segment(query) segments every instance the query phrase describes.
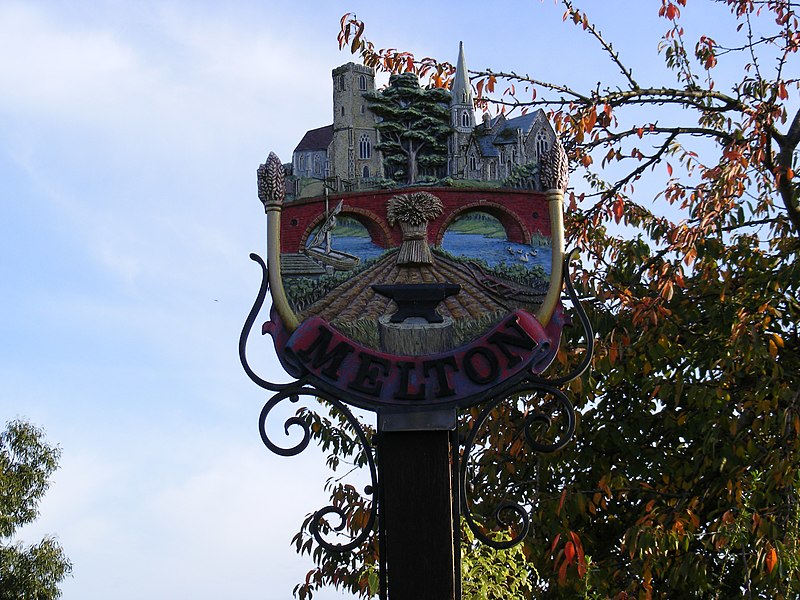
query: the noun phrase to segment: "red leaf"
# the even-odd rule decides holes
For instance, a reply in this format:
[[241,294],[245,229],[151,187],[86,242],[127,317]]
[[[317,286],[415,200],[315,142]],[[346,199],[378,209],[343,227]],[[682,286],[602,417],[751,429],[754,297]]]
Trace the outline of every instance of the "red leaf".
[[576,554],[575,545],[571,541],[566,543],[564,550],[565,554],[565,562],[569,563],[573,562]]
[[673,172],[673,169],[669,163],[666,163],[667,171],[669,176],[671,177]]
[[564,585],[566,581],[568,563],[565,559],[560,567],[558,577],[558,581],[560,585]]
[[672,20],[680,16],[680,11],[678,7],[670,2],[667,6],[666,11],[666,15],[667,19]]
[[613,208],[613,212],[616,222],[619,223],[624,213],[624,202],[622,198],[618,198],[615,202]]
[[555,536],[551,545],[550,551],[551,555],[554,551],[559,541],[560,537],[560,533]]

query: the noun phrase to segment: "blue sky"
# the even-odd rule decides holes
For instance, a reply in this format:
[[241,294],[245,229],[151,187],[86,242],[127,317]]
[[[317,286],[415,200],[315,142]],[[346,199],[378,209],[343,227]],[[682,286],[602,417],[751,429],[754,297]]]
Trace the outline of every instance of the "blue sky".
[[[0,241],[0,418],[29,418],[63,449],[62,465],[43,504],[41,519],[21,533],[29,542],[46,533],[57,535],[76,568],[63,587],[65,600],[203,599],[240,598],[286,599],[312,565],[292,552],[288,542],[305,515],[323,505],[324,458],[312,449],[292,460],[271,455],[260,443],[256,423],[265,395],[246,378],[237,357],[238,336],[261,277],[247,254],[265,249],[263,211],[256,197],[255,170],[272,149],[286,162],[305,131],[331,122],[330,70],[352,58],[338,51],[336,36],[341,13],[352,10],[368,23],[368,35],[378,43],[455,61],[459,41],[464,40],[469,66],[524,71],[540,79],[595,83],[611,67],[579,29],[561,21],[562,8],[551,2],[401,2],[227,2],[57,2],[0,0],[0,204],[3,213]],[[656,20],[657,2],[585,2],[644,82],[658,79],[657,40],[665,24]],[[251,358],[267,376],[281,377],[266,340],[255,339]],[[343,597],[323,591],[320,600]]]

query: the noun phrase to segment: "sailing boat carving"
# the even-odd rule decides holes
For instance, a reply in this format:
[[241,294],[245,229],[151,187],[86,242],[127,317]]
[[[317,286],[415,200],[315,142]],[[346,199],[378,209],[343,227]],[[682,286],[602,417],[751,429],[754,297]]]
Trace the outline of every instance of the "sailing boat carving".
[[343,201],[340,201],[338,205],[331,211],[328,212],[327,217],[325,221],[309,243],[303,250],[304,254],[324,265],[340,271],[351,270],[359,264],[360,258],[351,254],[341,251],[335,250],[331,248],[331,232],[336,226],[336,215],[340,213],[342,209]]

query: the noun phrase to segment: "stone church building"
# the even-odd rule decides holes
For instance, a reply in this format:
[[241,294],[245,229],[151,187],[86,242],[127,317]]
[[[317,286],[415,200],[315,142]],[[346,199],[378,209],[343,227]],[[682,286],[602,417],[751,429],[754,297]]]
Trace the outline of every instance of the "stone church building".
[[[374,69],[350,62],[333,70],[333,124],[308,131],[293,152],[291,171],[296,180],[303,178],[325,180],[337,191],[369,188],[371,183],[384,176],[381,153],[376,148],[379,138],[375,117],[362,94],[376,90]],[[480,125],[476,123],[473,96],[462,45],[460,45],[456,71],[451,84],[450,114],[453,131],[448,142],[447,176],[456,179],[471,179],[485,181],[505,180],[517,165],[536,164],[553,143],[555,134],[544,112],[540,110],[509,119],[503,114],[493,117],[484,112]]]

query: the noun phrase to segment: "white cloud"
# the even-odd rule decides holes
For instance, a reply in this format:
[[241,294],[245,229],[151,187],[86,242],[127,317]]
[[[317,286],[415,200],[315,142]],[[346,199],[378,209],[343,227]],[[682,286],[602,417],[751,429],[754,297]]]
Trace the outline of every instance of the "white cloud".
[[[87,127],[114,137],[119,150],[149,152],[149,157],[180,148],[182,153],[219,150],[219,144],[246,137],[248,131],[256,130],[263,139],[272,127],[272,135],[299,137],[303,132],[290,130],[295,124],[274,118],[291,108],[294,99],[312,94],[319,87],[316,78],[305,76],[325,63],[325,71],[330,68],[311,42],[298,40],[289,29],[265,25],[257,29],[222,20],[214,15],[193,14],[189,7],[167,8],[144,16],[148,38],[134,37],[122,28],[113,26],[64,24],[39,8],[12,2],[0,7],[0,77],[5,91],[0,98],[0,112],[49,120],[61,127]],[[328,107],[326,102],[315,110],[328,121]],[[313,121],[314,107],[310,105],[309,118]]]
[[72,115],[77,111],[86,111],[91,115],[91,109],[105,104],[120,91],[116,87],[120,80],[136,71],[138,66],[132,49],[124,46],[106,31],[69,31],[59,29],[36,9],[16,3],[0,6],[0,77],[4,83],[5,92],[0,101],[6,110],[23,108],[47,112],[60,117]]

